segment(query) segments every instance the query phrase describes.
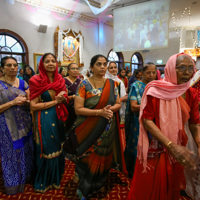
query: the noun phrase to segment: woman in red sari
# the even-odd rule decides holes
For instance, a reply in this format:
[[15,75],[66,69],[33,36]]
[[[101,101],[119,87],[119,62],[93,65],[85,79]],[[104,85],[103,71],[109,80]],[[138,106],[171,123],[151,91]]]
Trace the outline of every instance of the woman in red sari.
[[118,78],[123,81],[124,84],[127,91],[128,85],[128,78],[126,76],[126,70],[124,69],[120,69],[119,72]]
[[184,166],[191,169],[196,169],[196,164],[191,152],[187,149],[185,147],[187,143],[187,136],[184,129],[184,124],[188,121],[191,132],[198,148],[198,153],[200,153],[200,137],[199,133],[200,129],[198,125],[199,121],[198,104],[198,98],[193,88],[189,88],[191,79],[194,73],[194,64],[191,58],[186,54],[181,53],[170,57],[165,68],[165,77],[163,81],[154,81],[147,85],[142,98],[140,114],[140,131],[138,143],[138,156],[130,191],[128,196],[128,200],[181,200],[180,191],[185,189]]

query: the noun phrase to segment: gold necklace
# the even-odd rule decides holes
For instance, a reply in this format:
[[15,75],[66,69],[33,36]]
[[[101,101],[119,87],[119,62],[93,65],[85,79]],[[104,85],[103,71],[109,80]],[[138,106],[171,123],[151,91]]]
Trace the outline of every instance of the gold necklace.
[[14,82],[8,81],[5,77],[4,75],[4,78],[5,82],[11,84],[13,86],[16,82],[17,80],[16,77]]
[[[95,89],[97,89],[96,86],[94,79],[94,76],[92,76],[94,85],[95,87]],[[104,78],[103,81],[103,86],[105,82],[104,83]]]

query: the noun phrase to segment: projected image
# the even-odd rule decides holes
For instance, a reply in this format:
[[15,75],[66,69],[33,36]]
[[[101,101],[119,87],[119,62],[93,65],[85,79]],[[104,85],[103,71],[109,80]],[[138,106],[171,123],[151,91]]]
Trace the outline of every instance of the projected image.
[[162,47],[168,47],[168,30],[169,8],[169,0],[161,0],[159,1],[155,1],[146,3],[142,3],[114,10],[114,51],[118,52],[122,51],[137,50],[141,50],[153,48],[154,49]]

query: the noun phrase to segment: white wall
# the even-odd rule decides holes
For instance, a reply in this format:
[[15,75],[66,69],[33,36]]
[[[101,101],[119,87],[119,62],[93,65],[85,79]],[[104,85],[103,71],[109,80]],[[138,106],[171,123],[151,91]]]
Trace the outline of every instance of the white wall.
[[[37,12],[29,12],[23,3],[17,2],[13,5],[10,4],[4,0],[0,0],[0,29],[7,29],[12,31],[16,33],[22,37],[26,43],[28,47],[29,51],[29,64],[34,67],[33,53],[45,53],[50,52],[54,53],[54,33],[58,25],[62,30],[66,30],[70,28],[77,32],[81,31],[84,37],[84,68],[89,68],[90,59],[96,54],[101,53],[106,55],[112,47],[113,41],[107,38],[111,36],[112,32],[112,28],[104,24],[100,28],[96,25],[91,28],[87,28],[81,25],[77,22],[71,22],[67,20],[58,20],[53,17],[52,14],[47,15]],[[39,24],[48,24],[47,33],[39,33],[38,30]],[[86,21],[81,21],[85,26],[89,26],[94,25],[90,22]],[[101,36],[104,38],[99,38],[99,31],[101,31]],[[105,37],[106,45],[103,40]],[[64,15],[57,14],[61,17]],[[107,31],[109,34],[108,36]]]
[[[67,20],[58,20],[53,17],[52,14],[46,15],[42,14],[37,11],[33,12],[28,11],[24,4],[19,2],[15,2],[15,4],[11,5],[4,0],[0,0],[0,29],[8,29],[15,32],[22,37],[25,41],[28,47],[29,51],[29,63],[33,68],[34,64],[33,57],[33,53],[39,53],[54,52],[54,33],[57,26],[59,26],[61,30],[66,30],[70,28],[77,32],[78,32],[80,29],[84,37],[84,68],[89,68],[90,59],[96,54],[100,53],[107,56],[108,52],[113,48],[113,27],[111,27],[102,23],[91,28],[87,28],[81,25],[77,22],[71,22]],[[179,41],[175,32],[169,32],[169,44],[168,48],[156,49],[149,52],[144,53],[139,51],[143,57],[144,62],[150,61],[156,63],[157,60],[163,60],[163,64],[165,64],[170,56],[174,54],[179,52]],[[135,51],[130,51],[128,52],[122,52],[124,57],[124,62],[130,62],[131,57]],[[38,33],[38,24],[48,24],[47,33]],[[80,21],[86,26],[91,26],[93,23],[86,21]],[[62,17],[64,15],[59,15]]]

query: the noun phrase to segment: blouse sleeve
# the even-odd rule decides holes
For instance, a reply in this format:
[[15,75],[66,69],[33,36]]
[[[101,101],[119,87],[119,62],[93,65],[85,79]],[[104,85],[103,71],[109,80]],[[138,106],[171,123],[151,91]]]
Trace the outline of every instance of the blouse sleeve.
[[192,105],[191,107],[190,116],[189,123],[192,124],[198,124],[200,123],[199,116],[199,106],[198,95],[195,91],[195,93],[193,93],[193,101],[191,105]]
[[135,88],[133,86],[133,88],[130,95],[130,100],[134,100],[137,101],[137,94]]
[[143,111],[143,113],[142,118],[152,120],[154,120],[155,116],[155,113],[153,103],[153,97],[148,95],[147,98],[147,104]]
[[75,95],[85,99],[86,97],[86,91],[85,86],[83,82],[81,82],[77,88],[76,90],[76,94]]

